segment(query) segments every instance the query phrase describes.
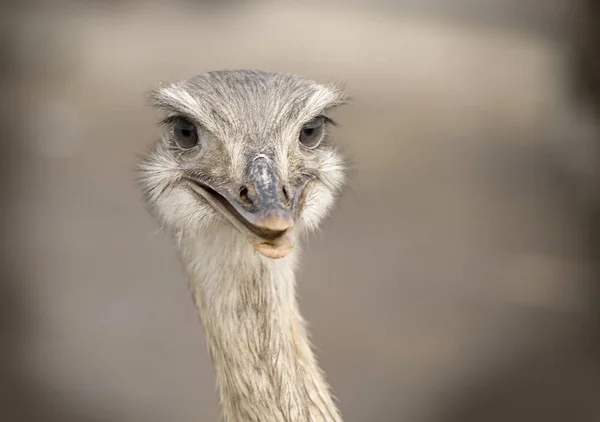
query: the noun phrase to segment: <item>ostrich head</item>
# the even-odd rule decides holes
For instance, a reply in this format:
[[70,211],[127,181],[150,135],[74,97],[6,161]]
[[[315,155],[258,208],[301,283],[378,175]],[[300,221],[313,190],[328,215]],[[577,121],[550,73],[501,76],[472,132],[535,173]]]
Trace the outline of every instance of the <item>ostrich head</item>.
[[345,97],[339,88],[323,85],[294,75],[253,71],[218,71],[201,74],[155,90],[151,96],[151,102],[163,112],[165,130],[161,138],[147,154],[140,168],[142,185],[147,201],[162,224],[179,235],[212,236],[222,239],[234,237],[247,247],[269,258],[283,258],[293,250],[299,231],[315,229],[334,203],[335,196],[343,184],[344,170],[342,158],[328,138],[328,126],[334,122],[326,115],[333,108],[345,102]]

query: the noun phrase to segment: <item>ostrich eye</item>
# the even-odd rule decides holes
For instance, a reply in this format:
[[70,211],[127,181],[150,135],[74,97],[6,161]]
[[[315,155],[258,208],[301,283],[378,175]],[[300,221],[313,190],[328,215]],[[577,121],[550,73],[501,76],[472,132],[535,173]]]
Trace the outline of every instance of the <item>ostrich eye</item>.
[[179,147],[184,149],[188,149],[193,147],[197,145],[198,141],[198,132],[196,126],[187,119],[182,117],[178,117],[174,122],[174,135],[175,141]]
[[308,148],[312,148],[316,147],[319,143],[322,137],[324,128],[324,117],[318,117],[303,126],[300,132],[299,136],[299,140],[301,144]]

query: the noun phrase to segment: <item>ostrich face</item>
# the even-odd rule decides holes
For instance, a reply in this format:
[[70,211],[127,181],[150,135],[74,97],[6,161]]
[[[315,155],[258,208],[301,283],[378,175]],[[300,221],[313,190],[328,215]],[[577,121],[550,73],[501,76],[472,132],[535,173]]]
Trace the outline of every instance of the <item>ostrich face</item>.
[[160,88],[152,93],[152,103],[165,113],[164,134],[148,153],[140,167],[141,184],[147,201],[162,223],[176,232],[202,235],[203,231],[236,230],[248,239],[249,245],[268,258],[283,258],[293,249],[298,228],[315,229],[332,206],[336,194],[343,184],[344,174],[342,159],[327,137],[327,129],[331,121],[325,113],[346,101],[340,90],[292,75],[250,71],[220,71],[198,75],[184,81]]

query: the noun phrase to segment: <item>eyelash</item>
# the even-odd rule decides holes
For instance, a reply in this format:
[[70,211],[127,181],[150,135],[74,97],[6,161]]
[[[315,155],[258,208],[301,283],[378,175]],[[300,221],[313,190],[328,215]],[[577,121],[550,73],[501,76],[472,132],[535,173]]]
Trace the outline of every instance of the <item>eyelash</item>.
[[338,125],[338,123],[332,119],[324,115],[320,115],[315,118],[317,118],[319,117],[324,119],[324,121],[326,124],[330,124],[333,126],[337,127]]
[[165,118],[159,121],[158,125],[160,126],[164,126],[168,125],[173,124],[179,119],[186,119],[191,121],[192,120],[183,115],[173,115]]

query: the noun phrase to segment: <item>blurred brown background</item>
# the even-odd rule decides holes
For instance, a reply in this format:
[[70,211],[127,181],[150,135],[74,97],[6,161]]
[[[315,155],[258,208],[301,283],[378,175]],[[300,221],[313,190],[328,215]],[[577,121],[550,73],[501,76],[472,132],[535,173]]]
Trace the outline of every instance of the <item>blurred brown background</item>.
[[218,68],[255,68],[296,73],[322,81],[343,80],[356,103],[336,114],[342,125],[334,135],[353,162],[351,181],[333,216],[306,249],[299,278],[301,306],[310,324],[320,360],[348,421],[393,422],[600,421],[600,328],[598,167],[600,132],[599,8],[596,2],[550,0],[308,1],[32,1],[2,6],[0,62],[3,119],[1,181],[4,204],[0,314],[0,421],[146,421],[214,421],[219,419],[214,377],[201,330],[171,241],[148,216],[135,187],[133,171],[140,153],[157,136],[156,115],[144,105],[143,94],[155,84]]

